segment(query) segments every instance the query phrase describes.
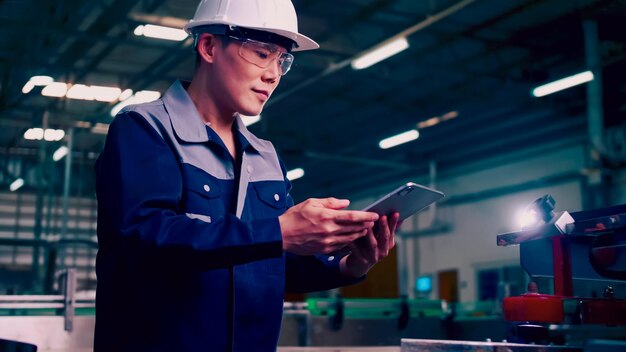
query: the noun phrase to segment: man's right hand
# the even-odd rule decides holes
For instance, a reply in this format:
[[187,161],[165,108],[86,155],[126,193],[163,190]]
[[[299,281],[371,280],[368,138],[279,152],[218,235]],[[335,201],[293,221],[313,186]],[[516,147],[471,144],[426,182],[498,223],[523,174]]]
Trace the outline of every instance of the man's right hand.
[[341,249],[366,234],[368,229],[372,228],[379,217],[376,213],[369,212],[344,210],[349,204],[349,200],[344,199],[328,198],[319,199],[311,198],[288,209],[279,219],[283,240],[283,250],[300,255],[326,254]]

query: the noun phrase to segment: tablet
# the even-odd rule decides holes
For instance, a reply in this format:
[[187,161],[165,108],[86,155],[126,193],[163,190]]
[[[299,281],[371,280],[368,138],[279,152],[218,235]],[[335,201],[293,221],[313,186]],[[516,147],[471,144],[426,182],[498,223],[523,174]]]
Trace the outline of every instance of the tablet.
[[390,215],[395,212],[399,212],[400,215],[399,220],[401,221],[416,213],[444,197],[442,192],[412,182],[408,182],[395,190],[391,192],[362,210],[378,213],[380,215]]

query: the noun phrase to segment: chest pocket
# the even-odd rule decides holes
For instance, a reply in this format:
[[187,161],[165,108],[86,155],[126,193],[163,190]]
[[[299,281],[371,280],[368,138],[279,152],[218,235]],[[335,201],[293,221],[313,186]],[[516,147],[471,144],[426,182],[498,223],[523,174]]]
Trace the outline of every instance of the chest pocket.
[[253,187],[255,191],[258,201],[254,202],[254,218],[265,218],[276,217],[283,214],[287,208],[286,193],[285,185],[283,181],[262,181],[253,183]]
[[181,200],[182,209],[189,217],[201,219],[208,222],[212,222],[211,220],[224,215],[225,211],[223,199],[221,198],[222,192],[219,181],[215,178],[200,170],[192,166],[186,165],[183,168],[183,196]]

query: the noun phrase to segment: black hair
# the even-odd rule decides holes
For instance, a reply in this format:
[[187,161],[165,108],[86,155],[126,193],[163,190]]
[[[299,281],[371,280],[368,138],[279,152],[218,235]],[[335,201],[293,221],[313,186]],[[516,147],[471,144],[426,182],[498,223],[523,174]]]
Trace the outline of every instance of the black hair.
[[[197,70],[200,65],[202,59],[198,51],[197,50],[197,43],[199,35],[199,34],[204,33],[209,33],[207,32],[201,32],[196,35],[196,36],[194,44],[195,58],[195,70]],[[223,36],[216,36],[213,38],[219,38],[219,39],[222,43],[222,45],[227,45],[230,39],[230,38]]]

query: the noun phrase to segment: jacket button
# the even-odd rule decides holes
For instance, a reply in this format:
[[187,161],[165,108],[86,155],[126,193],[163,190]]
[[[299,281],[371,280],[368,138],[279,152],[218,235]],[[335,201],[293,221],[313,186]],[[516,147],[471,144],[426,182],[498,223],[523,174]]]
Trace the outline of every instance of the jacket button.
[[274,197],[275,201],[279,201],[280,200],[280,196],[278,194],[274,194]]
[[203,189],[207,192],[211,191],[210,190],[210,189],[209,185],[205,184],[203,187]]
[[329,261],[331,261],[335,259],[335,257],[331,255],[332,256],[330,256],[326,259]]

